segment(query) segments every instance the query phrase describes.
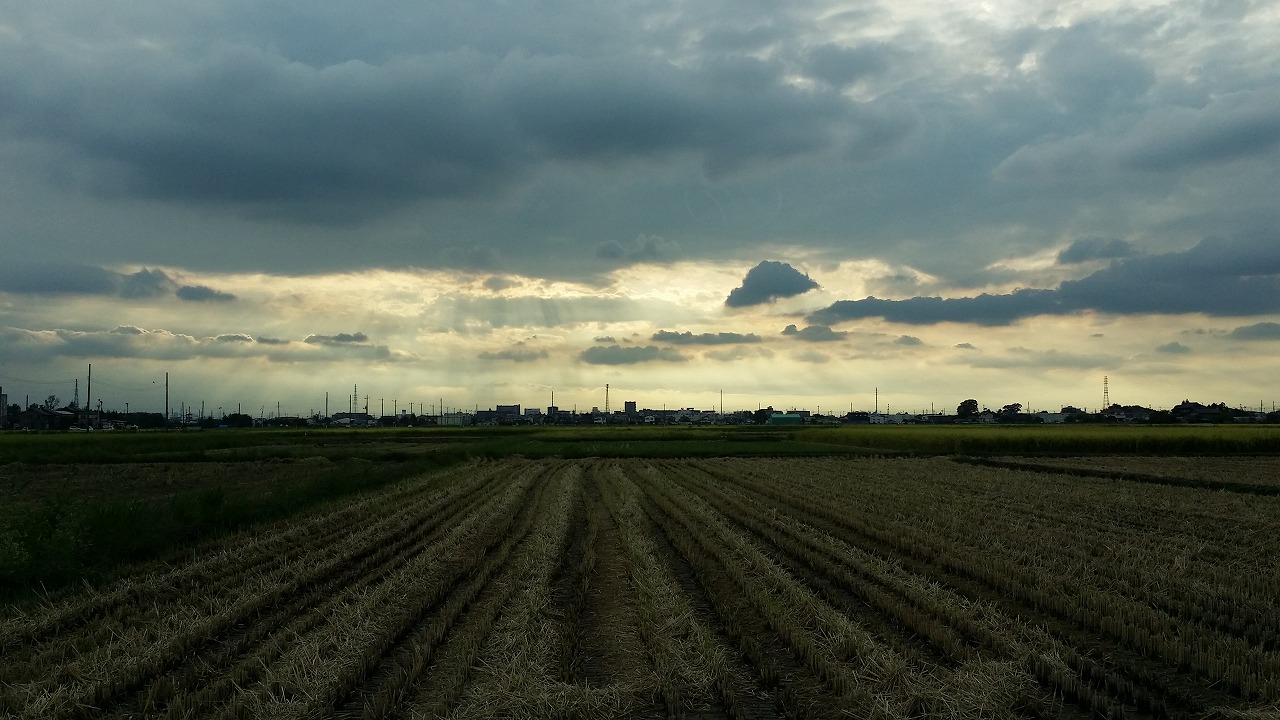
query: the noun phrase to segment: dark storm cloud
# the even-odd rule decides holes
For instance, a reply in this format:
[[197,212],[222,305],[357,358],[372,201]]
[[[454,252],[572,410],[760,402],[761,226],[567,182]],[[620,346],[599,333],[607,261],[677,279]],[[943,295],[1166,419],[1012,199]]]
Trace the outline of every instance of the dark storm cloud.
[[866,299],[853,301],[839,301],[808,316],[811,322],[830,323],[872,317],[910,324],[956,322],[995,326],[1010,324],[1022,319],[1040,315],[1060,315],[1091,311],[1119,314],[1165,314],[1198,313],[1221,316],[1262,314],[1280,311],[1280,244],[1270,240],[1233,240],[1207,239],[1184,252],[1115,260],[1106,268],[1079,280],[1063,282],[1057,289],[1020,289],[1008,294],[959,298],[919,297],[903,300]]
[[842,340],[850,334],[846,331],[835,331],[825,325],[811,325],[801,329],[793,324],[786,327],[781,334],[806,342],[832,342]]
[[110,296],[133,300],[173,296],[185,301],[198,302],[226,302],[235,300],[235,296],[207,286],[180,285],[162,270],[143,268],[133,273],[119,273],[98,267],[84,265],[26,264],[18,263],[0,268],[0,292],[43,295],[87,295]]
[[635,262],[651,262],[668,261],[674,259],[679,255],[680,247],[678,243],[656,236],[650,236],[640,235],[629,247],[615,241],[608,241],[597,246],[596,251],[596,257],[609,260],[625,260]]
[[899,54],[893,47],[880,43],[872,43],[854,47],[832,44],[820,45],[810,49],[804,55],[804,66],[809,75],[833,86],[842,87],[852,84],[865,77],[877,75],[884,72],[888,68],[890,60]]
[[[300,273],[341,268],[440,265],[535,277],[597,280],[601,266],[682,258],[716,262],[797,248],[797,257],[872,258],[911,267],[950,286],[1014,254],[1029,255],[1060,244],[1064,231],[1141,239],[1144,253],[1178,248],[1210,233],[1277,227],[1274,180],[1280,137],[1275,19],[1256,1],[1208,20],[1193,3],[1168,3],[1139,11],[1103,4],[1081,9],[1066,26],[1011,12],[995,23],[962,5],[931,15],[886,3],[836,9],[828,3],[653,2],[421,3],[391,0],[363,13],[332,3],[205,3],[197,11],[146,2],[128,7],[71,0],[22,5],[0,22],[0,139],[4,146],[2,214],[19,219],[0,256],[65,257],[91,246],[97,263],[152,262],[166,267]],[[631,247],[627,238],[657,235],[676,246]]]
[[728,332],[694,334],[690,331],[681,332],[661,330],[653,334],[652,340],[671,344],[694,345],[716,345],[754,343],[762,342],[762,338],[754,333],[747,334]]
[[1134,252],[1129,242],[1116,238],[1095,238],[1082,238],[1075,241],[1057,255],[1057,264],[1078,264],[1101,259],[1112,259],[1130,257]]
[[144,268],[131,274],[124,274],[93,266],[76,264],[11,262],[0,265],[0,292],[31,294],[90,295],[115,296],[130,299],[155,297],[170,294],[178,287],[163,271]]
[[10,260],[0,264],[0,291],[23,294],[81,294],[102,295],[115,294],[119,291],[120,275],[102,268],[84,265],[44,263],[28,264]]
[[178,298],[186,301],[197,302],[230,302],[236,299],[236,295],[216,290],[210,287],[201,285],[197,286],[191,286],[189,285],[178,288],[175,293]]
[[820,287],[817,283],[787,263],[766,260],[749,270],[740,286],[731,291],[725,302],[727,307],[744,307],[767,303],[779,298],[791,297]]
[[1200,107],[1175,108],[1139,127],[1124,149],[1124,158],[1135,168],[1154,171],[1167,171],[1186,166],[1204,165],[1258,155],[1280,143],[1280,90],[1269,88],[1253,91],[1227,92]]
[[624,347],[616,345],[610,346],[596,346],[583,351],[578,357],[582,362],[595,365],[620,365],[635,364],[653,361],[683,362],[688,359],[673,349],[654,346]]
[[343,345],[367,343],[368,337],[362,332],[354,333],[341,333],[334,335],[311,335],[304,339],[304,343],[316,345]]
[[1280,340],[1280,323],[1270,322],[1263,322],[1250,325],[1237,327],[1225,336],[1235,340]]
[[0,116],[16,134],[51,141],[97,163],[99,193],[245,206],[257,211],[310,220],[358,219],[410,200],[489,194],[516,181],[543,161],[563,159],[596,161],[695,152],[712,175],[726,173],[754,159],[787,157],[828,147],[834,140],[829,127],[848,110],[839,94],[801,91],[785,82],[783,67],[742,57],[679,65],[634,53],[582,56],[566,53],[539,55],[510,50],[493,54],[463,49],[424,55],[401,54],[375,62],[353,59],[314,68],[268,50],[228,44],[186,57],[123,53],[90,59],[52,47],[0,46],[0,80],[7,89]]

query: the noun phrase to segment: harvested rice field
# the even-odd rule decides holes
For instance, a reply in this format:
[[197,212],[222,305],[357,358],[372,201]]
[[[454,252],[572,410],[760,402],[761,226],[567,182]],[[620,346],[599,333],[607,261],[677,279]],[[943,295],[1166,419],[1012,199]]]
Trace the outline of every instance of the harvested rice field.
[[208,541],[179,558],[134,567],[106,582],[8,606],[0,617],[0,716],[8,718],[616,718],[1202,718],[1276,718],[1280,686],[1280,498],[1235,482],[1229,491],[1160,483],[1161,474],[1177,479],[1177,458],[1143,464],[1141,481],[1088,473],[1088,460],[1072,463],[1073,474],[929,459],[828,457],[708,459],[489,459],[421,475],[282,520]]

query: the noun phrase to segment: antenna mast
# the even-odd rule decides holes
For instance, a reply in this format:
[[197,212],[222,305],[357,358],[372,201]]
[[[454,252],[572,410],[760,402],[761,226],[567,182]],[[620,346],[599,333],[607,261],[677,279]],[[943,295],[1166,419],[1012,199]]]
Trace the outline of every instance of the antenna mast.
[[1103,410],[1105,411],[1111,404],[1109,398],[1109,377],[1104,375],[1103,392]]

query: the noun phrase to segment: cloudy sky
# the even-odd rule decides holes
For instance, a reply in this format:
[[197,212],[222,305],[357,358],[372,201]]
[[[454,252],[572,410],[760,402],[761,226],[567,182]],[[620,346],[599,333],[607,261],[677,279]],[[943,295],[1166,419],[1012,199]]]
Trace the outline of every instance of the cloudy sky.
[[354,384],[375,411],[423,404],[473,408],[510,403],[586,408],[630,400],[653,407],[727,407],[873,408],[907,410],[950,409],[969,396],[988,406],[1098,407],[1107,375],[1113,401],[1167,407],[1185,398],[1253,406],[1280,401],[1280,53],[1280,5],[1266,0],[1010,2],[647,0],[605,3],[574,0],[423,2],[72,0],[0,5],[0,382],[12,401],[70,396],[94,365],[93,403],[159,412],[168,372],[171,402],[289,414],[344,410]]

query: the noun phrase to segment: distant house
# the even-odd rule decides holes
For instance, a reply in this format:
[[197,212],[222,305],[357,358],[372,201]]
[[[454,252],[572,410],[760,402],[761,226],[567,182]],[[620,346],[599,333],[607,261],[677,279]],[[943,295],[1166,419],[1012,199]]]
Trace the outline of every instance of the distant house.
[[42,407],[35,407],[18,414],[18,427],[31,430],[67,430],[76,424],[80,414],[75,411],[68,409],[50,409]]

